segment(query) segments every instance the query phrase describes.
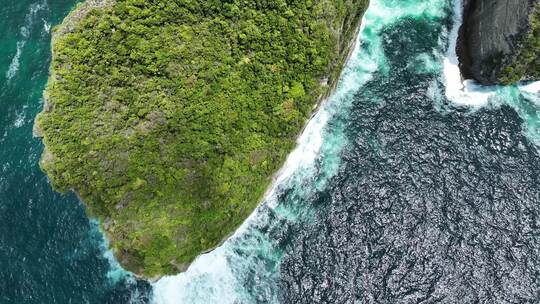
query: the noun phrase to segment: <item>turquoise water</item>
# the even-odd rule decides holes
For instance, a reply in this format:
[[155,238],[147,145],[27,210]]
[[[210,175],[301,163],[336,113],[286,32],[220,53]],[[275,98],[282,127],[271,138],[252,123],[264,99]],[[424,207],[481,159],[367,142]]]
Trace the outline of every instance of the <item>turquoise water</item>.
[[43,147],[40,140],[32,137],[33,118],[40,110],[50,56],[50,29],[70,11],[77,1],[29,0],[3,0],[0,25],[0,303],[153,303],[157,304],[202,303],[539,303],[540,241],[540,155],[540,96],[535,86],[479,88],[472,85],[461,91],[450,49],[460,3],[447,0],[373,0],[363,22],[359,42],[343,74],[336,94],[324,103],[305,130],[264,201],[232,238],[215,250],[198,258],[187,272],[151,283],[136,279],[118,267],[94,221],[87,218],[83,206],[73,194],[62,195],[53,191],[37,164]]
[[103,237],[96,227],[84,214],[84,209],[73,194],[61,195],[52,190],[45,176],[37,166],[42,149],[41,140],[32,137],[33,119],[42,106],[42,92],[45,86],[50,55],[50,27],[60,22],[74,5],[76,1],[56,0],[1,0],[0,23],[0,304],[43,303],[143,303],[149,286],[144,282],[138,282],[125,276],[115,277],[103,246]]

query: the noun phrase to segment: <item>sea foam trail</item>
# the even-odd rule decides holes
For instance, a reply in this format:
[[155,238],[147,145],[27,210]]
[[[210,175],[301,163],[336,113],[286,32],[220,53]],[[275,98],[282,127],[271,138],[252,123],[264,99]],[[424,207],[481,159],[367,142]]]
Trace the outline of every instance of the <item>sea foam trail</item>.
[[21,40],[17,42],[16,48],[16,52],[12,59],[5,76],[8,82],[16,75],[20,67],[20,63],[22,52],[27,43],[27,42],[30,37],[30,30],[32,27],[36,17],[39,12],[47,8],[47,3],[45,0],[39,3],[35,3],[31,5],[28,12],[25,17],[25,24],[20,28],[19,33]]
[[[250,303],[257,302],[249,292],[243,278],[254,272],[258,290],[268,289],[262,292],[265,303],[277,303],[278,286],[265,280],[275,280],[275,270],[268,270],[267,264],[256,259],[267,259],[278,265],[281,258],[280,250],[276,250],[277,242],[269,236],[266,229],[260,230],[256,226],[271,227],[282,224],[274,216],[282,217],[287,221],[294,221],[298,214],[298,209],[309,208],[306,203],[310,194],[320,187],[324,187],[328,179],[336,173],[340,163],[340,152],[347,144],[344,134],[345,122],[355,93],[370,80],[375,72],[389,73],[381,33],[385,27],[408,17],[417,18],[444,18],[446,6],[444,1],[434,0],[420,2],[414,1],[372,0],[363,20],[356,46],[342,74],[338,87],[332,96],[322,104],[307,125],[303,133],[298,139],[297,147],[290,155],[274,181],[262,204],[222,246],[197,258],[186,272],[175,276],[164,277],[153,285],[153,302],[158,304],[197,303]],[[282,202],[280,196],[283,190],[293,191],[296,195],[287,195],[288,203]],[[238,251],[248,252],[243,257]],[[272,210],[272,218],[267,210]]]
[[6,73],[6,78],[8,81],[12,79],[15,76],[19,69],[20,63],[20,58],[22,51],[23,47],[25,46],[26,42],[25,40],[17,42],[16,54],[12,59],[12,60]]

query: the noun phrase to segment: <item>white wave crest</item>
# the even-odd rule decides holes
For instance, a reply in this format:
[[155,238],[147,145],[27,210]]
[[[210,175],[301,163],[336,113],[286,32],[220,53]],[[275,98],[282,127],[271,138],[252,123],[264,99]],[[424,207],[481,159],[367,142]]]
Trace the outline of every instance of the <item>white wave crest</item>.
[[6,78],[8,81],[12,79],[16,74],[18,72],[20,65],[20,58],[22,51],[22,50],[26,43],[25,41],[21,41],[17,42],[17,47],[15,56],[13,57],[8,69],[6,73]]
[[520,91],[532,94],[536,94],[540,93],[540,81],[535,81],[537,82],[533,82],[525,84],[526,83],[521,84],[518,86],[520,90]]
[[22,39],[17,42],[16,53],[13,57],[7,71],[5,76],[8,82],[16,75],[19,70],[20,66],[20,61],[23,49],[26,45],[31,33],[31,29],[34,23],[36,17],[39,12],[48,8],[47,2],[44,0],[39,3],[35,3],[31,5],[28,12],[25,17],[25,22],[23,26],[19,29],[19,33]]

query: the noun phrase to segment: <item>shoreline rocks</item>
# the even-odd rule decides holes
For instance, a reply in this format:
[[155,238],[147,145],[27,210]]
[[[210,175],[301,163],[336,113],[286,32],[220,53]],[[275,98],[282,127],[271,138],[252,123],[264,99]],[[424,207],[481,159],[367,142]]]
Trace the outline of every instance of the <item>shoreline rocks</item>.
[[514,72],[513,66],[519,61],[522,50],[527,44],[531,32],[532,16],[540,1],[536,0],[465,0],[463,4],[464,8],[463,23],[460,29],[456,51],[458,55],[462,74],[465,79],[474,79],[484,85],[503,84],[509,84],[515,80],[523,80],[528,78],[527,72],[511,77],[505,77],[505,74]]

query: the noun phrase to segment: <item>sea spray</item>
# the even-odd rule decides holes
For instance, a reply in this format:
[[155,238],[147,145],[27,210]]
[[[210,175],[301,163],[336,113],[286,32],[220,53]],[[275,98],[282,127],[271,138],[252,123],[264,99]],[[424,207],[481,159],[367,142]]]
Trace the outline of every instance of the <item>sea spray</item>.
[[497,87],[484,87],[471,80],[463,80],[460,73],[459,62],[456,51],[459,29],[463,21],[463,0],[453,0],[453,23],[448,34],[448,46],[446,56],[443,61],[443,76],[445,84],[445,91],[446,97],[457,105],[465,106],[478,107],[485,106],[490,98],[495,94]]

